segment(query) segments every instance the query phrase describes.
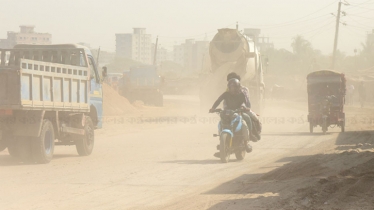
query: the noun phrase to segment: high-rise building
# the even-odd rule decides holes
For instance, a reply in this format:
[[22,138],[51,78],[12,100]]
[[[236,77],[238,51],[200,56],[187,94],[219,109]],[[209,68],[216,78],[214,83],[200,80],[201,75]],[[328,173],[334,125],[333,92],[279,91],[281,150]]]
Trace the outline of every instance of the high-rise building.
[[116,55],[121,57],[125,57],[138,61],[142,62],[146,64],[150,64],[152,63],[151,40],[151,36],[150,34],[146,34],[146,29],[144,28],[135,28],[132,30],[134,30],[132,34],[128,33],[116,34]]
[[186,70],[191,71],[201,71],[202,66],[204,58],[208,54],[209,42],[207,41],[196,41],[193,39],[186,39],[184,44],[176,45],[174,47],[174,53],[173,51],[174,56],[173,61],[183,66]]
[[183,66],[184,66],[184,56],[185,58],[184,51],[184,44],[179,44],[181,45],[174,45],[173,50],[173,60],[174,62],[179,64]]
[[[170,60],[169,59],[169,51],[165,48],[160,45],[158,45],[157,50],[156,64],[160,64],[164,61]],[[152,52],[151,50],[152,56],[152,63],[154,60],[156,44],[153,43],[152,46]]]
[[38,33],[34,31],[35,26],[20,25],[20,32],[13,32],[11,31],[7,32],[7,38],[5,39],[0,39],[0,48],[12,48],[17,44],[36,44],[42,45],[51,44],[52,42],[52,35],[48,33]]

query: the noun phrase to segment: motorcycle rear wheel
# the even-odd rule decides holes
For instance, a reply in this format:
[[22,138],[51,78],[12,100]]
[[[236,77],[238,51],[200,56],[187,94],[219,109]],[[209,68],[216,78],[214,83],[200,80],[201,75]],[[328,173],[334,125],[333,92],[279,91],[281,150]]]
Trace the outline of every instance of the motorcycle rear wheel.
[[229,142],[231,137],[226,133],[222,133],[220,137],[220,158],[222,163],[226,163],[229,162],[230,153],[229,152]]
[[246,152],[245,150],[238,150],[240,151],[236,151],[235,154],[237,160],[243,160],[245,158]]

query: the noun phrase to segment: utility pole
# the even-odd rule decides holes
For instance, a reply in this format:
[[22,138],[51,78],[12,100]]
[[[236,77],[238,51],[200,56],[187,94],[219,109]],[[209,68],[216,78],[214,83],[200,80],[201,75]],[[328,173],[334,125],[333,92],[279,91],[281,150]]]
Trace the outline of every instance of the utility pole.
[[153,65],[156,66],[157,65],[156,60],[157,62],[157,58],[158,44],[158,37],[157,35],[156,41],[154,54],[154,58]]
[[100,51],[100,45],[99,47],[97,57],[96,66],[99,67],[99,63]]
[[336,18],[336,27],[335,34],[334,45],[332,59],[332,63],[331,67],[333,71],[335,67],[336,57],[337,50],[338,38],[340,22],[341,8],[342,3],[341,0],[338,4],[338,12]]

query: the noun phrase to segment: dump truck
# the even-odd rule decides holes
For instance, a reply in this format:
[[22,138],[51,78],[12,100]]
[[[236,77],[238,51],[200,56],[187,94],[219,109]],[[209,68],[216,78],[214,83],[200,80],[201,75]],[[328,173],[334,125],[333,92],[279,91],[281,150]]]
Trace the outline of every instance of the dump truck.
[[206,74],[200,86],[200,99],[202,111],[205,112],[209,109],[217,98],[226,90],[227,85],[226,76],[231,72],[235,72],[241,76],[241,84],[248,87],[252,106],[252,110],[258,113],[262,111],[265,86],[263,78],[263,71],[261,59],[261,56],[255,45],[255,42],[250,38],[242,34],[236,29],[231,29],[226,28],[222,29],[218,29],[218,33],[214,37],[210,43],[209,48],[209,56],[205,56],[203,68],[204,73]]
[[143,101],[144,104],[151,105],[159,106],[159,107],[163,106],[163,94],[161,88],[163,81],[162,77],[158,75],[157,71],[157,67],[153,65],[146,65],[142,66],[138,66],[130,68],[130,71],[124,72],[123,76],[120,81],[120,93],[125,97],[132,103],[135,101]]
[[47,163],[52,161],[55,145],[75,145],[79,156],[89,156],[93,151],[95,136],[94,130],[102,127],[103,103],[103,95],[100,75],[90,50],[82,46],[70,44],[62,45],[17,45],[12,49],[0,49],[0,122],[1,144],[6,146],[10,155],[26,162]]

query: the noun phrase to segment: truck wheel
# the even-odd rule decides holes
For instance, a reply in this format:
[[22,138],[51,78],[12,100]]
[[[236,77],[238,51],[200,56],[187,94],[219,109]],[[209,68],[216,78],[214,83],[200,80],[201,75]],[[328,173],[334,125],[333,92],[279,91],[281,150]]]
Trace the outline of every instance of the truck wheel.
[[44,120],[42,126],[41,132],[39,137],[34,138],[32,142],[32,151],[33,159],[38,163],[43,164],[48,163],[52,160],[54,151],[55,141],[54,129],[52,123],[48,120]]
[[33,162],[32,159],[32,139],[30,139],[27,137],[16,137],[17,139],[17,151],[19,159],[25,163],[28,163]]
[[7,137],[5,133],[1,133],[3,134],[0,136],[0,152],[4,151],[7,147],[7,141],[8,141]]
[[91,154],[93,150],[94,144],[94,126],[92,121],[90,117],[86,115],[85,120],[85,126],[84,128],[85,132],[85,136],[83,138],[76,140],[76,147],[77,151],[80,156],[87,156]]
[[18,152],[17,145],[18,145],[17,141],[18,142],[16,138],[10,138],[12,139],[8,139],[8,143],[7,147],[9,155],[15,158],[18,158],[19,157]]
[[156,101],[155,105],[158,107],[163,107],[163,94],[159,93],[156,98],[155,103]]

